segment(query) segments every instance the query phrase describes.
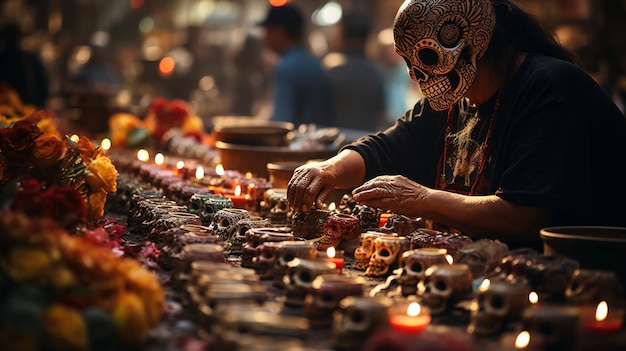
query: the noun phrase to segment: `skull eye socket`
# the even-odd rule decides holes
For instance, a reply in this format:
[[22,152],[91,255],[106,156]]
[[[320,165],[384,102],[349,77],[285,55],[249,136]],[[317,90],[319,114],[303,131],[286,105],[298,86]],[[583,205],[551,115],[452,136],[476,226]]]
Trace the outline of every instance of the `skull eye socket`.
[[391,256],[391,254],[389,250],[385,248],[384,248],[380,250],[378,254],[383,257],[387,257]]
[[268,260],[274,258],[274,254],[272,252],[268,251],[264,251],[263,253],[263,257]]
[[410,265],[410,270],[417,273],[421,273],[423,270],[423,266],[419,262],[415,262]]
[[283,255],[282,259],[284,262],[288,262],[292,261],[295,257],[292,253],[287,253]]
[[458,24],[453,22],[447,22],[442,25],[439,31],[438,36],[438,40],[441,44],[443,46],[447,48],[452,48],[456,47],[459,43],[461,38],[462,30]]
[[200,203],[196,202],[192,202],[190,205],[190,209],[194,211],[198,211],[202,208],[201,207]]
[[498,310],[504,308],[505,304],[504,300],[502,296],[496,295],[498,296],[494,296],[490,299],[490,303],[491,307]]
[[439,280],[434,283],[434,288],[439,291],[443,291],[447,290],[447,284],[446,282],[442,280]]
[[323,302],[330,303],[334,301],[334,296],[327,292],[325,293],[320,294],[320,298]]
[[299,279],[301,282],[308,283],[312,282],[313,278],[312,274],[308,271],[304,270],[298,274]]
[[230,225],[230,221],[227,219],[222,219],[219,224],[222,227],[229,227]]
[[[428,66],[432,66],[437,65],[439,61],[439,57],[438,53],[434,50],[429,48],[423,48],[418,51],[417,55],[419,59],[424,65]],[[416,73],[415,71],[414,74]],[[421,76],[421,71],[420,74]]]
[[352,312],[349,316],[349,318],[353,323],[358,324],[362,323],[365,319],[363,314],[359,311],[352,311]]

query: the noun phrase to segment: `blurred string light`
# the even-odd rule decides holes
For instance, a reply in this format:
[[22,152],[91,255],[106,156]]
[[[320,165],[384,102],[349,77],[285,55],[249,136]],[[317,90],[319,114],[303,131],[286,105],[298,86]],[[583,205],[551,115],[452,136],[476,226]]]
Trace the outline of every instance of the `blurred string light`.
[[198,85],[200,89],[204,91],[208,91],[214,88],[215,86],[215,82],[213,77],[209,76],[204,76],[199,80],[199,84]]
[[174,71],[176,64],[173,58],[168,56],[167,56],[163,58],[162,58],[159,64],[159,72],[162,76],[166,77],[171,75]]
[[312,20],[316,25],[321,26],[330,26],[336,24],[341,20],[343,13],[342,8],[340,4],[334,1],[330,1],[314,12],[312,16]]
[[130,2],[131,8],[135,9],[139,9],[140,8],[144,5],[144,0],[131,0]]
[[48,19],[48,30],[50,34],[55,34],[59,33],[62,28],[63,20],[61,11],[52,11]]
[[91,57],[91,49],[87,46],[81,46],[77,48],[75,55],[75,60],[77,64],[82,65],[88,62]]
[[156,61],[162,56],[163,52],[162,47],[161,49],[159,38],[152,36],[145,39],[143,43],[142,49],[144,58],[149,61]]
[[110,39],[110,34],[104,31],[97,31],[91,36],[90,40],[90,44],[96,47],[98,47],[103,48],[108,46]]
[[140,32],[144,33],[148,33],[152,31],[154,28],[154,20],[150,17],[144,17],[139,23],[139,28]]
[[288,1],[289,0],[269,0],[269,2],[272,6],[276,7],[280,7],[286,5]]
[[324,68],[328,70],[338,66],[343,65],[346,61],[347,59],[345,55],[341,53],[335,52],[333,52],[328,54],[324,57],[322,61],[322,66],[323,64]]

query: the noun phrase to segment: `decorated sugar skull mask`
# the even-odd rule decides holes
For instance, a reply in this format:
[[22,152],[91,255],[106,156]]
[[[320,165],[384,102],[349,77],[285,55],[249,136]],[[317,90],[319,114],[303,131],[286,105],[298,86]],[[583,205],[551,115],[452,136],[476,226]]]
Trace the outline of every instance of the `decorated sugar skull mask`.
[[473,84],[476,73],[477,62],[487,50],[496,20],[494,9],[489,0],[406,0],[400,8],[394,23],[394,38],[397,53],[404,58],[408,65],[411,78],[417,82],[434,110],[445,110],[461,99]]

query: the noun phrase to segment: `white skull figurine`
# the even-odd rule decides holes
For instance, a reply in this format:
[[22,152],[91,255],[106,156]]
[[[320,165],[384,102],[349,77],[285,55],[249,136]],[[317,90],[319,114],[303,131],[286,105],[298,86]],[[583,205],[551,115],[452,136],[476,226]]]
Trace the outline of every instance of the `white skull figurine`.
[[363,297],[354,297],[350,296],[340,301],[340,310],[335,313],[333,323],[331,341],[331,345],[334,350],[348,351],[349,350],[361,350],[368,337],[375,331],[386,327],[389,319],[388,310],[392,303],[389,299],[379,299]]
[[374,241],[374,252],[370,259],[368,267],[365,273],[366,276],[382,277],[391,273],[397,267],[399,259],[403,252],[409,249],[409,240],[405,237],[399,237],[379,236]]
[[511,282],[503,280],[496,280],[492,281],[485,279],[481,284],[476,295],[470,307],[471,311],[471,320],[467,331],[474,334],[487,335],[492,335],[509,329],[511,322],[518,322],[524,309],[530,305],[529,297],[530,289],[526,284],[518,282]]
[[398,280],[401,287],[402,294],[405,296],[413,295],[417,294],[417,287],[419,282],[425,280],[425,271],[431,266],[439,264],[448,264],[446,257],[447,250],[439,248],[421,248],[404,252],[400,259],[400,267],[402,268],[402,272]]
[[477,62],[486,51],[492,35],[496,20],[495,11],[489,0],[406,0],[399,9],[394,22],[394,39],[397,53],[405,59],[412,79],[417,82],[432,108],[439,111],[448,109],[465,95],[473,83],[476,73]]
[[283,277],[286,283],[285,300],[286,305],[294,307],[299,307],[303,306],[307,295],[312,288],[313,281],[319,276],[326,274],[332,274],[336,273],[336,266],[331,262],[302,259],[295,259],[288,263],[288,270],[285,276]]
[[386,234],[382,233],[369,231],[360,235],[360,247],[357,248],[354,253],[355,260],[353,265],[353,269],[365,271],[369,265],[369,261],[374,252],[374,240],[378,237]]
[[212,234],[219,236],[220,240],[224,241],[228,241],[234,232],[236,228],[237,224],[240,220],[249,218],[248,210],[230,208],[226,208],[218,211],[213,215],[213,219],[211,224],[209,228]]
[[424,282],[419,284],[419,294],[421,295],[423,304],[431,309],[432,314],[441,314],[448,310],[453,309],[456,304],[462,300],[468,298],[472,292],[472,283],[473,277],[470,269],[467,265],[461,264],[454,264],[452,265],[436,265],[432,266],[426,270]]

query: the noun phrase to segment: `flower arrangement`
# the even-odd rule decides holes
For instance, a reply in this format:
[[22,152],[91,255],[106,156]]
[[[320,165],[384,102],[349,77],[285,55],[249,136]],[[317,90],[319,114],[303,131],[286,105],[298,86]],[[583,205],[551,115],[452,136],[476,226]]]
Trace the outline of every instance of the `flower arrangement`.
[[[107,193],[116,191],[118,172],[109,158],[105,155],[87,138],[83,136],[76,143],[67,137],[61,138],[55,128],[50,128],[54,123],[42,121],[52,118],[49,113],[39,111],[23,119],[15,118],[13,122],[4,128],[0,128],[0,189],[3,193],[0,197],[5,207],[10,206],[13,210],[22,211],[32,216],[39,216],[55,218],[64,226],[73,226],[86,221],[94,221],[103,216]],[[40,125],[48,129],[42,131]]]
[[109,118],[109,125],[111,132],[112,145],[117,148],[132,147],[137,147],[147,142],[150,138],[158,144],[166,141],[168,131],[175,128],[180,129],[185,136],[195,137],[198,141],[202,140],[204,128],[202,120],[197,116],[192,114],[189,105],[184,101],[177,99],[169,101],[163,98],[155,98],[152,102],[143,120],[134,115],[126,113],[116,113]]
[[60,350],[117,349],[122,346],[137,347],[146,340],[149,328],[158,325],[163,311],[164,294],[156,276],[145,269],[135,259],[121,259],[108,248],[92,242],[95,233],[78,236],[71,235],[47,218],[34,220],[21,212],[5,211],[0,214],[0,272],[0,343],[4,350]]

